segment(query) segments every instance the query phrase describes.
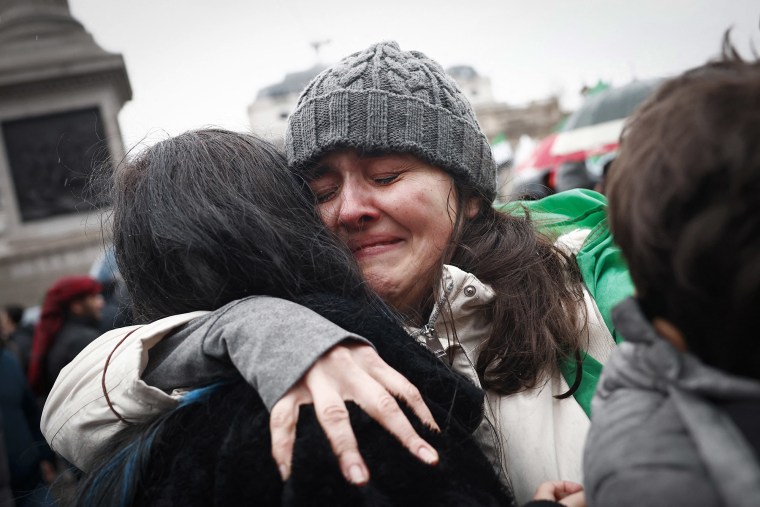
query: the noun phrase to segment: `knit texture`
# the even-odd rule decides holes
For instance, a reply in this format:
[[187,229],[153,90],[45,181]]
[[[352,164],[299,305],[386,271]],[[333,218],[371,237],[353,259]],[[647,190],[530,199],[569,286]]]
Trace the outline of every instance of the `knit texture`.
[[440,65],[420,52],[403,52],[396,42],[380,42],[349,56],[316,76],[302,92],[295,110],[289,118],[286,136],[286,151],[289,164],[296,170],[303,170],[327,152],[340,146],[365,151],[382,151],[410,153],[475,186],[491,201],[496,195],[496,169],[489,144],[476,119],[470,103]]

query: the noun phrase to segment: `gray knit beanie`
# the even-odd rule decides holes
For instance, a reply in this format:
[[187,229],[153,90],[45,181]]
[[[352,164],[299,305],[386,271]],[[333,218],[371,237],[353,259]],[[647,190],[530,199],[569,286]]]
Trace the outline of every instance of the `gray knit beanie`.
[[380,42],[349,56],[321,73],[310,82],[300,96],[295,110],[289,118],[286,136],[286,152],[289,164],[295,170],[301,170],[334,148],[347,147],[367,151],[378,150],[413,154],[471,184],[492,201],[496,193],[496,169],[488,141],[478,125],[471,106],[454,81],[447,75],[439,64],[421,53],[401,51],[396,42]]

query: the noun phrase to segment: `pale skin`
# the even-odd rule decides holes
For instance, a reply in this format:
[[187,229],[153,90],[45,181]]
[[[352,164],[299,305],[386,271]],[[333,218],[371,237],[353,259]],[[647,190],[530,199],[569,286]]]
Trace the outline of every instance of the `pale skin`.
[[585,507],[586,503],[585,496],[582,485],[568,481],[548,481],[543,483],[538,487],[533,499],[536,500],[544,500],[555,501],[568,507]]

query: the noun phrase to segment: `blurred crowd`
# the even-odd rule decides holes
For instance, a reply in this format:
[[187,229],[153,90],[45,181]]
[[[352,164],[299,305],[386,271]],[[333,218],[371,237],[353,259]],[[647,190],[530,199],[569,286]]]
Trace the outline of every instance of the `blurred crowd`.
[[45,293],[41,307],[24,308],[20,305],[9,304],[0,309],[0,423],[0,506],[54,506],[67,498],[79,474],[52,451],[40,431],[41,411],[48,393],[61,369],[95,338],[110,330],[130,323],[123,282],[113,275],[100,282],[89,275],[60,277]]

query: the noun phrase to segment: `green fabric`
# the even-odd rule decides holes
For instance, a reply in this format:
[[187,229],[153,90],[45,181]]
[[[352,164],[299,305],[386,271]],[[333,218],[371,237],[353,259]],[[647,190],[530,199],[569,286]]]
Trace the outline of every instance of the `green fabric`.
[[[606,222],[607,201],[603,195],[590,190],[576,189],[552,195],[537,201],[522,201],[496,206],[502,211],[522,216],[527,209],[538,230],[553,239],[577,229],[590,229],[591,231],[577,255],[576,259],[586,287],[596,303],[605,323],[616,342],[620,344],[621,338],[612,325],[611,311],[620,301],[633,294],[633,287],[626,264],[619,249],[615,244]],[[584,358],[581,384],[574,397],[589,417],[590,407],[602,367],[596,359],[586,354]],[[566,360],[559,366],[569,386],[573,384],[576,372],[575,360]]]

